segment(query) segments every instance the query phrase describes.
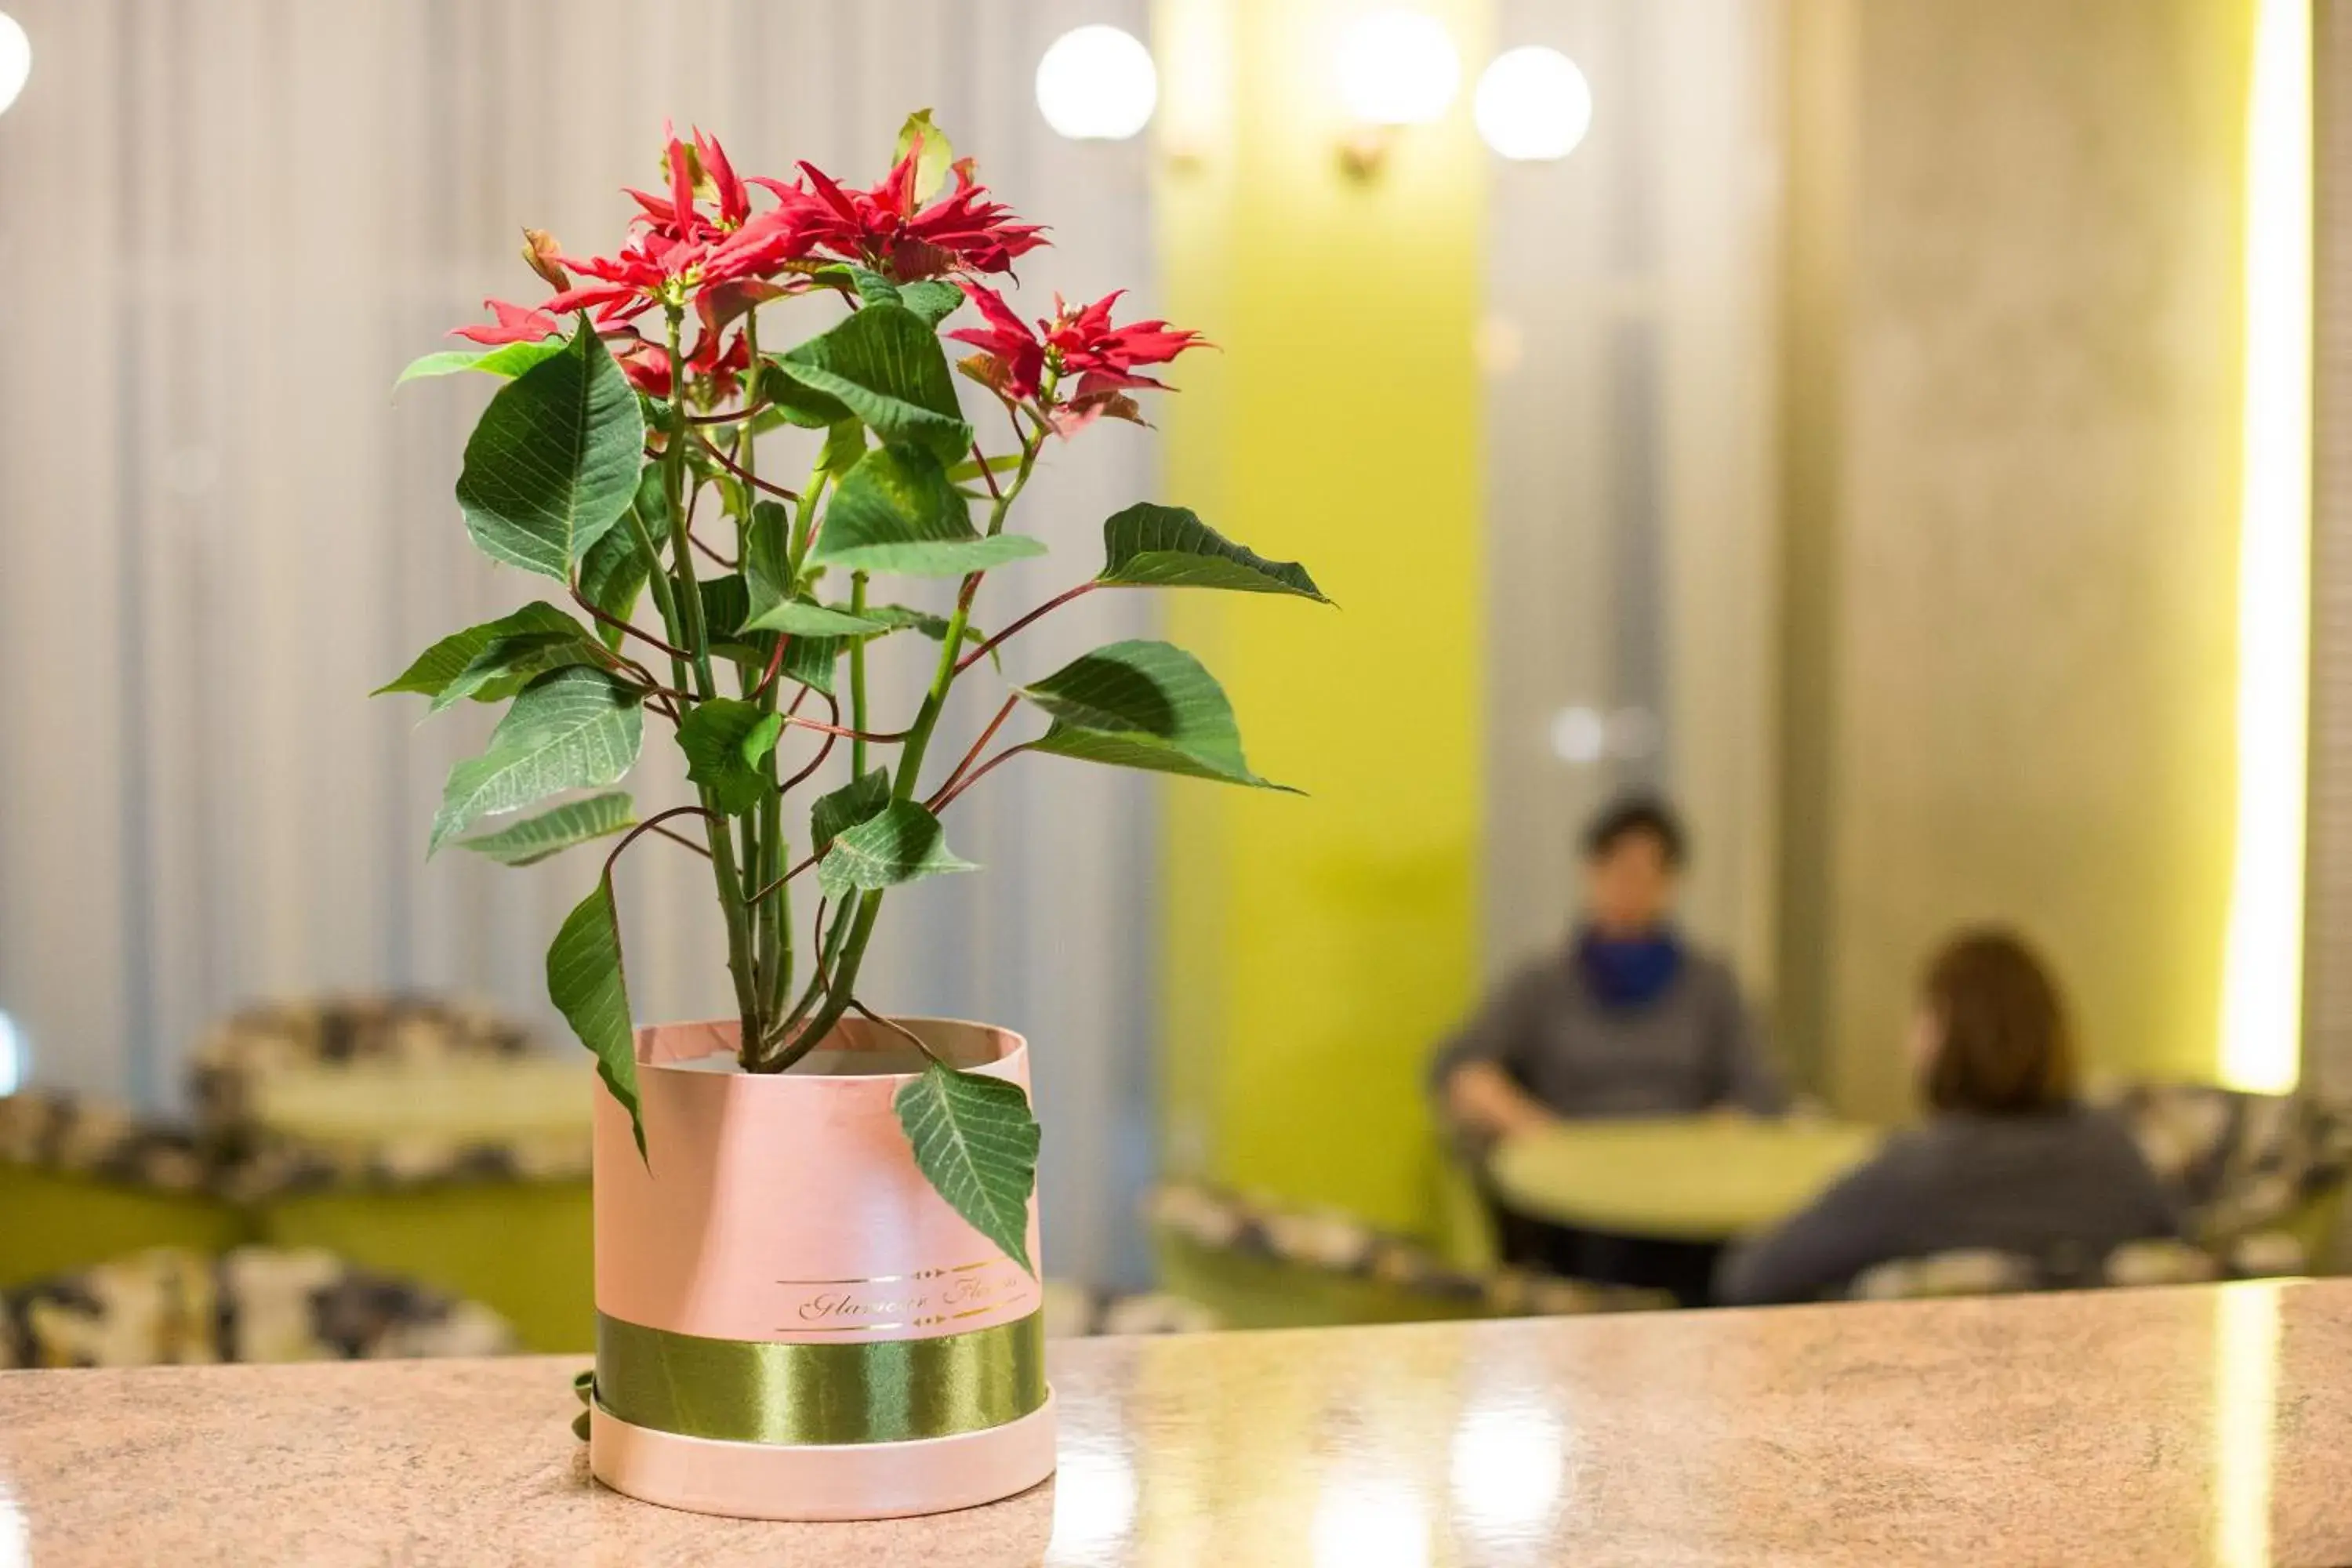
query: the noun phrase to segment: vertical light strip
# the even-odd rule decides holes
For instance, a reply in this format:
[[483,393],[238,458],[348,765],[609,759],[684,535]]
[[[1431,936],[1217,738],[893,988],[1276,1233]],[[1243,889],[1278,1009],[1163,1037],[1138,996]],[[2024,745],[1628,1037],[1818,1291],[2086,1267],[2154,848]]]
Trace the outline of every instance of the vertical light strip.
[[2300,1056],[2306,782],[2311,485],[2312,226],[2311,0],[2255,0],[2252,75],[2248,101],[2244,278],[2245,381],[2239,578],[2235,848],[2223,978],[2219,1077],[2230,1087],[2278,1093],[2294,1085]]
[[2252,1568],[2272,1563],[2271,1519],[2273,1481],[2273,1438],[2280,1340],[2279,1300],[2275,1284],[2252,1281],[2224,1286],[2213,1295],[2215,1340],[2212,1400],[2215,1489],[2213,1562],[2224,1568]]

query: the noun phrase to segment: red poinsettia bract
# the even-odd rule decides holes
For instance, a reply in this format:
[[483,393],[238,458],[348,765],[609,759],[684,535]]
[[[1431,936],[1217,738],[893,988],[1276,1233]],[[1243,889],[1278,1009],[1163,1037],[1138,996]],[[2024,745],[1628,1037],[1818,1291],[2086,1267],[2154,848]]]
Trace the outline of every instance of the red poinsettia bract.
[[869,190],[846,189],[810,163],[799,164],[813,189],[766,179],[753,180],[778,196],[777,222],[809,240],[811,247],[866,265],[907,282],[956,271],[1009,273],[1014,258],[1046,243],[1042,226],[1015,221],[1007,206],[990,199],[988,190],[976,183],[971,159],[953,163],[954,189],[918,211],[916,187],[923,141],[919,134],[881,182]]
[[[992,289],[971,283],[966,290],[989,324],[984,328],[961,328],[948,336],[982,350],[976,368],[982,378],[1014,402],[1032,403],[1045,391],[1049,372],[1056,390],[1048,417],[1066,438],[1103,415],[1141,422],[1139,408],[1126,394],[1129,388],[1166,389],[1164,382],[1137,373],[1137,367],[1167,363],[1188,349],[1206,343],[1197,331],[1172,328],[1159,319],[1114,326],[1110,312],[1122,289],[1075,310],[1056,296],[1055,317],[1039,321],[1034,332]],[[1074,393],[1064,397],[1058,388],[1075,380]]]

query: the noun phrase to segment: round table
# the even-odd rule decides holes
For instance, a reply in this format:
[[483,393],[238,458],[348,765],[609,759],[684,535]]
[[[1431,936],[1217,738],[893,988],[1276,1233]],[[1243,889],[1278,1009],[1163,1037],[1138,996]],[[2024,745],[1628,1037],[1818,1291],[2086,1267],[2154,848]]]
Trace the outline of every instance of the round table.
[[1720,1243],[1789,1217],[1874,1150],[1882,1134],[1874,1128],[1820,1119],[1764,1120],[1718,1115],[1682,1118],[1559,1122],[1505,1141],[1489,1158],[1488,1173],[1501,1198],[1517,1212],[1555,1224],[1625,1236],[1697,1243]]

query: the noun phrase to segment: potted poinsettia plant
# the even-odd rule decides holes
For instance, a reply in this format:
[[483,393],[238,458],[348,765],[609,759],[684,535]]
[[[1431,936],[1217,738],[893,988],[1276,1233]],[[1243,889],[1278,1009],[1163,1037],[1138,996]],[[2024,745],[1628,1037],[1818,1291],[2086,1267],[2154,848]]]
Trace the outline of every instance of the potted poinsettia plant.
[[[457,329],[470,345],[420,359],[402,378],[468,371],[502,378],[467,444],[456,496],[473,541],[493,559],[551,581],[554,592],[432,647],[384,690],[509,705],[482,753],[453,768],[429,839],[519,866],[608,838],[601,869],[547,952],[550,996],[594,1057],[597,1353],[589,1420],[593,1469],[611,1486],[669,1505],[763,1517],[873,1517],[964,1506],[1026,1489],[1053,1469],[1052,1405],[1044,1377],[1026,1042],[988,1025],[884,1016],[859,993],[860,968],[892,888],[970,867],[948,847],[953,803],[1013,757],[1056,757],[1255,786],[1225,696],[1195,658],[1162,641],[1121,641],[1010,687],[993,718],[960,758],[934,756],[934,733],[959,679],[999,677],[999,649],[1052,609],[1097,590],[1190,586],[1323,598],[1306,571],[1233,544],[1185,510],[1139,502],[1107,520],[1100,566],[1042,605],[1011,616],[983,601],[991,570],[1046,550],[1012,524],[1047,448],[1110,419],[1139,422],[1151,373],[1202,342],[1159,321],[1116,321],[1116,295],[1029,320],[999,291],[1045,234],[992,200],[924,112],[908,120],[887,176],[863,190],[802,163],[794,178],[739,177],[715,137],[665,138],[662,189],[629,192],[639,209],[615,255],[581,258],[530,229],[523,258],[552,292],[535,307],[489,300],[493,321]],[[614,873],[625,850],[655,838],[706,858],[724,924],[733,1017],[635,1028],[625,982]],[[640,817],[619,784],[653,726],[676,740],[695,801]],[[928,683],[896,697],[868,689],[867,650],[893,636],[936,640]],[[909,577],[955,584],[943,612],[908,607],[887,584]],[[795,429],[813,459],[786,477],[773,455]],[[960,371],[995,432],[979,437],[957,389]],[[845,752],[846,782],[821,784],[820,768]]]

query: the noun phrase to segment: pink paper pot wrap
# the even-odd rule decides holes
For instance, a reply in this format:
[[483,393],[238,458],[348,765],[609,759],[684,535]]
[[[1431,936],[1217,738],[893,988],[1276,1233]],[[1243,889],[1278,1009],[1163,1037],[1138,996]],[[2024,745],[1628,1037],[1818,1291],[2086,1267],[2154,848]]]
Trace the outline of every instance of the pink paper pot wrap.
[[[640,1159],[625,1110],[599,1088],[594,1121],[596,1394],[591,1407],[591,1469],[607,1486],[654,1503],[738,1517],[808,1520],[879,1518],[959,1509],[1012,1495],[1043,1481],[1055,1468],[1053,1405],[1044,1372],[1041,1287],[940,1199],[915,1166],[892,1098],[920,1068],[920,1058],[893,1031],[860,1019],[842,1024],[825,1047],[781,1076],[710,1069],[733,1058],[738,1029],[731,1022],[658,1026],[637,1031],[637,1075],[646,1154]],[[952,1020],[903,1021],[956,1066],[1029,1086],[1026,1043],[1006,1030]],[[1039,1257],[1034,1196],[1028,1220],[1028,1254]]]

